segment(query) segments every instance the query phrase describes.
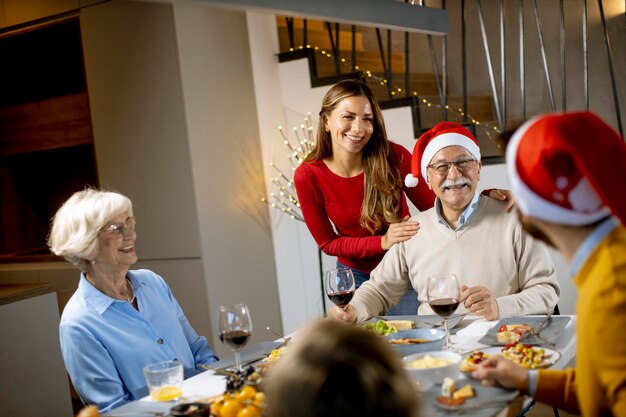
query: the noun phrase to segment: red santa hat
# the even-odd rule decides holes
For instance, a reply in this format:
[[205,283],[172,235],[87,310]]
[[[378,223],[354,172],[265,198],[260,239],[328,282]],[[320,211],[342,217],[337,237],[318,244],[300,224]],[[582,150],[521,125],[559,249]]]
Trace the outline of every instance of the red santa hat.
[[412,156],[412,162],[411,173],[406,176],[404,184],[408,187],[413,187],[417,185],[419,175],[427,181],[427,167],[434,156],[439,150],[449,146],[461,146],[468,150],[477,161],[481,160],[480,148],[476,139],[467,129],[458,124],[450,122],[441,122],[420,136],[415,146]]
[[522,212],[542,220],[564,225],[579,226],[590,224],[603,218],[612,213],[626,225],[626,200],[621,182],[626,175],[626,143],[610,126],[589,111],[541,116],[531,119],[519,128],[512,137],[506,152],[507,169],[516,203]]

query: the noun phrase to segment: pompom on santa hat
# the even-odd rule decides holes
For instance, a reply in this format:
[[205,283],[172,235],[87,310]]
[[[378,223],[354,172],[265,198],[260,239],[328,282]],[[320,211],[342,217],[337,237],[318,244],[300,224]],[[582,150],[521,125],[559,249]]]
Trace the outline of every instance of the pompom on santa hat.
[[591,224],[613,213],[622,223],[626,225],[626,201],[622,180],[626,174],[626,143],[613,129],[597,116],[589,112],[576,112],[541,116],[531,119],[519,128],[512,137],[506,152],[507,169],[516,203],[521,212],[541,220],[563,225],[580,226]]
[[405,177],[405,185],[408,187],[415,187],[418,183],[420,174],[424,180],[427,180],[427,167],[434,156],[439,150],[449,146],[461,146],[468,150],[477,161],[481,160],[480,148],[476,139],[467,129],[458,124],[450,122],[441,122],[423,134],[416,142],[412,156],[412,160],[411,173]]

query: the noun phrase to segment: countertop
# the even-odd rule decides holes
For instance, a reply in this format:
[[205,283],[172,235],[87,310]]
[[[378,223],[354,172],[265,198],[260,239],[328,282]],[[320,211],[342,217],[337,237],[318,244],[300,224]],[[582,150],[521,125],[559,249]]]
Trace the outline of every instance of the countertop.
[[0,284],[0,305],[4,305],[50,293],[55,292],[55,289],[52,284],[44,283],[36,283],[34,284]]

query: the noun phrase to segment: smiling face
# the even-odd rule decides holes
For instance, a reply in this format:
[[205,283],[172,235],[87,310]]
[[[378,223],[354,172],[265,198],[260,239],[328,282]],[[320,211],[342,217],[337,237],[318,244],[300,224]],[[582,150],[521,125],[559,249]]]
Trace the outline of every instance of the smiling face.
[[363,96],[353,96],[346,98],[339,102],[335,108],[326,119],[325,129],[331,134],[333,155],[337,156],[346,153],[353,154],[360,154],[370,139],[374,131],[373,115],[371,103],[367,97]]
[[437,196],[441,201],[444,208],[451,209],[457,212],[461,212],[471,201],[476,191],[480,176],[481,162],[471,162],[462,172],[452,163],[447,173],[441,174],[437,174],[433,166],[445,162],[466,161],[474,158],[468,150],[460,146],[449,146],[438,151],[433,157],[429,164],[428,173],[428,184],[430,189],[434,191]]
[[98,234],[99,246],[99,252],[95,259],[96,265],[100,268],[106,268],[110,270],[128,270],[138,259],[134,249],[134,245],[136,237],[134,218],[129,217],[127,214],[121,214],[112,218]]

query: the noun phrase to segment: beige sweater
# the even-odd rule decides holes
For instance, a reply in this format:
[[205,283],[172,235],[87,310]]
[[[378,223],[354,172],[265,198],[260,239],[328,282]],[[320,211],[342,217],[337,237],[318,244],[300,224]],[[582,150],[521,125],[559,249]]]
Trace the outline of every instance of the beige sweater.
[[[433,314],[426,301],[426,287],[428,277],[433,274],[450,273],[456,274],[460,283],[470,286],[482,285],[490,289],[497,299],[500,318],[533,314],[544,314],[557,304],[560,292],[553,263],[545,245],[534,239],[524,231],[515,214],[505,212],[503,202],[481,196],[479,205],[466,225],[456,232],[438,222],[434,207],[411,218],[421,224],[420,229],[416,235],[407,241],[393,245],[381,262],[371,273],[370,278],[357,291],[351,303],[357,310],[358,320],[365,320],[373,314],[380,314],[387,311],[395,305],[411,284],[414,288],[421,303],[418,314]],[[456,312],[467,312],[461,304]]]

